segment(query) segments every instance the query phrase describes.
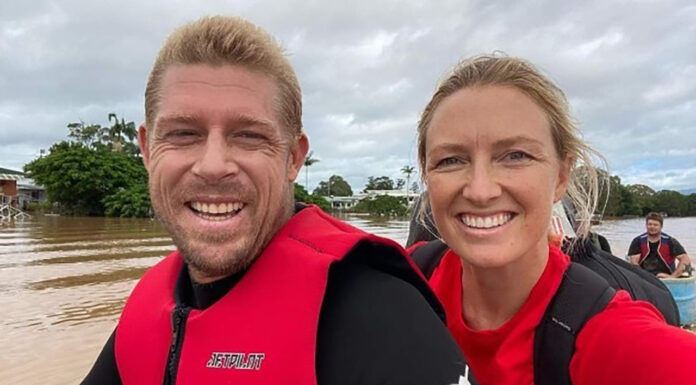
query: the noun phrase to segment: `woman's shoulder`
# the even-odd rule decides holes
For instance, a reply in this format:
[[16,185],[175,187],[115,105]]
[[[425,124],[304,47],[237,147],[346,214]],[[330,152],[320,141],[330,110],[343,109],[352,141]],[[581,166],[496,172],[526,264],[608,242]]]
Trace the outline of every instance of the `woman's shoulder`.
[[664,319],[658,310],[649,302],[632,300],[626,291],[620,290],[604,310],[589,320],[578,336],[576,343],[576,352],[571,363],[571,376],[576,384],[606,383],[619,384],[671,384],[688,383],[693,380],[692,374],[679,371],[680,363],[691,365],[689,361],[696,357],[696,335],[665,323]]

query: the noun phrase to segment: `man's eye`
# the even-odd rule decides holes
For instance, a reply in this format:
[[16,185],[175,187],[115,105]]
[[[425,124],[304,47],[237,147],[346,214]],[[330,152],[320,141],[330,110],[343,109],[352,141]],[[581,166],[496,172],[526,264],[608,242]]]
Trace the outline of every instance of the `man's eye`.
[[169,141],[175,144],[188,144],[192,143],[199,137],[199,133],[195,130],[185,129],[178,130],[173,130],[169,132],[164,137]]
[[260,133],[256,132],[240,132],[238,136],[244,139],[257,140],[265,140],[266,136]]
[[461,163],[461,162],[458,158],[454,157],[449,157],[441,160],[437,163],[436,167],[445,167],[455,165]]

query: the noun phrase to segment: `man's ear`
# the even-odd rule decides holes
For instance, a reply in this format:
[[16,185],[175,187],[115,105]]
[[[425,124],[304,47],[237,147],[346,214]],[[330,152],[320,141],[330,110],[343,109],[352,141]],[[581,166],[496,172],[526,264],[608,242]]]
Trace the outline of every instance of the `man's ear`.
[[138,141],[144,164],[146,169],[148,168],[149,160],[149,152],[148,141],[147,137],[148,137],[147,129],[145,124],[140,124],[138,132]]
[[561,162],[560,166],[557,184],[555,188],[554,195],[554,202],[558,202],[562,198],[566,191],[570,180],[570,174],[572,165],[575,163],[575,158],[568,156]]
[[293,182],[296,178],[301,168],[304,164],[305,159],[308,152],[309,146],[309,142],[307,137],[305,133],[301,133],[299,137],[291,147],[290,152],[290,161],[288,167],[288,176],[289,182]]

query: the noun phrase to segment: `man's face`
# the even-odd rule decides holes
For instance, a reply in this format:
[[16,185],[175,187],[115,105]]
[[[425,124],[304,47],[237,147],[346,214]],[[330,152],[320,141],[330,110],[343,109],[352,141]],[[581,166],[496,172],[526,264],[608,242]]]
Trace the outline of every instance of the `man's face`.
[[140,126],[139,139],[149,177],[149,185],[153,208],[189,265],[192,276],[197,282],[208,282],[231,274],[248,266],[293,213],[291,186],[303,162],[308,146],[306,137],[292,138],[281,125],[274,107],[277,88],[271,77],[238,66],[180,65],[167,68],[161,83],[161,98],[153,127]]
[[662,226],[659,221],[651,219],[646,220],[646,226],[647,234],[653,236],[659,235],[661,232]]

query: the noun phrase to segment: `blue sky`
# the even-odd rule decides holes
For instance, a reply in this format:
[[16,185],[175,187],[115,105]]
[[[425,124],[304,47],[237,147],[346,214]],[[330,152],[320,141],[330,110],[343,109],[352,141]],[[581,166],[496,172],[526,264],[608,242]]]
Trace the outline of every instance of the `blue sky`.
[[[143,94],[146,78],[159,45],[174,27],[204,15],[231,14],[243,16],[272,32],[287,49],[298,74],[304,93],[304,124],[316,157],[321,161],[310,168],[309,189],[332,174],[343,175],[356,190],[361,190],[370,175],[401,177],[399,170],[406,164],[415,165],[415,128],[418,116],[442,75],[460,58],[498,50],[533,61],[564,88],[585,138],[607,158],[610,172],[621,177],[624,183],[644,183],[656,189],[684,190],[696,187],[696,5],[691,1],[586,1],[582,2],[534,1],[371,1],[329,2],[286,0],[282,1],[122,1],[114,2],[33,0],[29,2],[1,2],[0,7],[0,167],[17,169],[55,142],[65,138],[69,122],[108,124],[106,117],[111,111],[138,124],[143,120]],[[304,183],[304,171],[298,181]]]

